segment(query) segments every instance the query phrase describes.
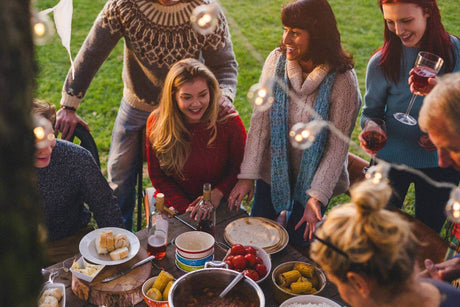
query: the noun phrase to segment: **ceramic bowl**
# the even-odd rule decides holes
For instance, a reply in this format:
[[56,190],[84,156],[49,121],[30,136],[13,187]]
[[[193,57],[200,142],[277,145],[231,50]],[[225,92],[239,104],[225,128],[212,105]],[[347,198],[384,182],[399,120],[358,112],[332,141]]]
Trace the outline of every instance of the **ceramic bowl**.
[[329,299],[324,297],[313,295],[302,295],[294,297],[288,299],[281,304],[280,307],[288,307],[295,306],[299,304],[305,304],[305,305],[310,303],[313,304],[326,304],[331,307],[340,307],[340,305]]
[[[264,265],[266,266],[267,270],[267,274],[258,280],[256,283],[260,283],[267,278],[270,274],[271,268],[272,266],[270,256],[264,249],[253,245],[245,245],[245,247],[248,246],[252,246],[256,251],[256,256],[257,256],[261,258]],[[224,259],[229,255],[230,255],[230,249],[229,249]]]
[[73,275],[82,280],[84,280],[90,282],[100,273],[105,266],[106,265],[97,265],[88,263],[83,257],[81,257],[73,263],[70,269]]
[[199,259],[204,258],[212,254],[214,246],[215,241],[213,236],[205,232],[199,231],[191,231],[183,233],[176,237],[175,242],[176,250],[179,255],[186,258],[193,259]]
[[[271,275],[274,294],[276,301],[280,304],[286,300],[293,297],[299,296],[304,294],[297,294],[291,293],[281,288],[278,284],[278,276],[282,273],[292,270],[296,263],[304,263],[306,262],[294,261],[289,261],[291,262],[286,262],[279,265],[274,269]],[[325,272],[317,266],[313,265],[315,270],[315,274],[318,280],[317,291],[310,294],[319,294],[325,287],[327,282]],[[311,265],[313,264],[305,263]]]
[[187,265],[181,262],[176,258],[175,261],[176,266],[181,270],[185,272],[190,272],[202,269],[204,268],[204,265],[197,266],[193,266]]
[[169,307],[169,304],[167,300],[163,301],[158,301],[150,299],[146,294],[147,292],[152,286],[157,277],[158,276],[155,276],[150,278],[145,281],[142,287],[142,295],[147,305],[151,307]]
[[195,259],[191,259],[181,256],[176,250],[176,259],[180,262],[186,265],[193,266],[203,266],[206,262],[211,261],[212,261],[214,257],[213,253],[203,258]]

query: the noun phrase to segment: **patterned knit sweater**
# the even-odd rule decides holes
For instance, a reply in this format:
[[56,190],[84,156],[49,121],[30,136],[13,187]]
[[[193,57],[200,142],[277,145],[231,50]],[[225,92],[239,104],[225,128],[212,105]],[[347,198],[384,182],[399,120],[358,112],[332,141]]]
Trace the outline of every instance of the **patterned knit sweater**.
[[[211,183],[212,187],[220,190],[226,199],[237,180],[237,176],[242,159],[246,138],[246,131],[240,117],[229,117],[229,119],[217,125],[217,136],[215,141],[209,148],[207,144],[210,137],[210,132],[204,123],[190,124],[188,127],[191,134],[190,154],[184,166],[183,173],[186,178],[185,180],[181,180],[172,176],[168,176],[161,170],[157,156],[151,146],[149,141],[147,141],[147,159],[149,167],[149,173],[152,184],[159,192],[164,193],[168,206],[172,206],[180,212],[184,212],[188,205],[199,196],[202,195],[202,190],[203,184],[207,182]],[[152,112],[147,122],[147,136],[150,135],[155,120],[155,116]]]
[[185,58],[192,58],[201,59],[213,72],[218,80],[224,95],[229,97],[232,102],[236,91],[237,77],[237,64],[233,50],[227,23],[221,11],[218,25],[214,33],[203,35],[199,34],[191,28],[190,17],[195,7],[212,2],[212,0],[194,0],[169,6],[165,6],[150,0],[108,0],[95,22],[75,60],[75,79],[73,79],[70,70],[63,87],[61,105],[71,106],[77,108],[84,96],[95,74],[121,38],[124,38],[124,63],[122,77],[124,84],[123,96],[128,103],[135,108],[150,112],[158,102],[162,86],[167,73],[172,65],[179,60]]
[[[48,241],[55,241],[72,235],[89,223],[92,211],[99,227],[114,226],[124,228],[120,209],[111,189],[91,155],[89,151],[75,144],[57,139],[55,148],[53,150],[50,163],[47,167],[38,169],[38,187],[43,199],[44,214],[48,235]],[[85,207],[84,203],[88,204],[90,211]]]
[[[335,134],[329,131],[326,147],[323,155],[312,182],[311,187],[307,192],[310,196],[319,199],[325,206],[333,195],[341,194],[348,189],[349,183],[347,168],[347,157],[349,145],[343,141]],[[271,184],[270,155],[270,110],[262,112],[254,110],[248,134],[248,139],[241,168],[241,172],[238,176],[239,179],[261,179]],[[330,99],[329,119],[344,135],[351,136],[361,103],[361,98],[355,72],[352,70],[336,76]],[[299,122],[309,123],[311,115],[308,111],[307,106],[313,109],[319,86],[329,71],[328,65],[317,66],[303,81],[302,70],[297,61],[287,61],[287,71],[291,90],[295,92],[299,99],[295,101],[290,99],[289,106],[288,125],[290,127]],[[291,188],[293,192],[300,165],[303,151],[292,147],[288,142],[288,153]],[[264,65],[261,77],[262,81],[273,76],[277,60],[281,53],[276,48],[268,57]]]

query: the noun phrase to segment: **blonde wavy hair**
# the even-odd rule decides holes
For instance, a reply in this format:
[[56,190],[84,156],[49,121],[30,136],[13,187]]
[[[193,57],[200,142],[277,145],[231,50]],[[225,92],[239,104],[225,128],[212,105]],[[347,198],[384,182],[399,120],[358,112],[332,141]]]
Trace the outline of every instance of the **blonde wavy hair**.
[[183,174],[183,167],[188,158],[190,150],[191,134],[186,124],[186,118],[179,108],[175,97],[180,87],[187,82],[191,82],[197,78],[203,78],[207,83],[209,89],[210,99],[209,105],[201,119],[201,123],[206,123],[211,136],[208,142],[208,146],[212,146],[217,134],[217,124],[225,120],[230,117],[238,115],[236,113],[228,114],[220,119],[218,115],[219,111],[219,102],[222,94],[217,80],[214,75],[204,64],[197,60],[192,58],[179,61],[172,66],[166,77],[159,105],[153,112],[155,115],[155,122],[152,130],[149,136],[150,143],[157,156],[161,168],[166,175],[171,176],[175,176],[182,180],[186,180]]
[[343,282],[347,282],[347,272],[355,272],[376,282],[381,294],[392,293],[393,296],[404,289],[403,285],[413,276],[414,265],[416,260],[416,251],[419,243],[413,234],[409,223],[396,213],[384,209],[391,195],[391,189],[387,183],[374,184],[369,179],[351,187],[351,202],[334,208],[327,216],[325,220],[314,234],[321,240],[314,240],[311,245],[310,256],[316,262],[327,272],[335,276]]

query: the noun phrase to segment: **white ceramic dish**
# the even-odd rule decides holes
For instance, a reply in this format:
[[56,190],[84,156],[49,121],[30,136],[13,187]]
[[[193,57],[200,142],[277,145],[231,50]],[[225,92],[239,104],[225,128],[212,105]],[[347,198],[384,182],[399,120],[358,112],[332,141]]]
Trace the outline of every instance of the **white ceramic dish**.
[[[255,250],[256,248],[256,256],[260,257],[262,260],[267,269],[267,274],[256,282],[259,283],[260,283],[268,277],[266,276],[269,276],[271,272],[271,267],[272,267],[270,255],[262,248],[257,246],[251,245],[245,245],[245,247],[248,246],[252,246]],[[227,253],[224,258],[224,259],[229,255],[231,250],[229,249]]]
[[183,233],[176,237],[175,242],[176,249],[179,254],[183,257],[191,259],[199,259],[208,256],[213,253],[213,251],[215,240],[213,236],[205,232],[199,231],[191,231]]
[[57,288],[61,290],[62,296],[61,300],[59,302],[59,307],[65,307],[66,305],[66,298],[65,285],[62,283],[54,283],[46,282],[43,286],[39,296],[39,300],[40,299],[44,291],[50,288]]
[[90,265],[90,266],[94,266],[94,271],[90,274],[86,274],[78,270],[74,269],[75,265],[72,265],[71,269],[70,270],[77,278],[90,282],[100,273],[105,266],[106,265],[94,265],[90,264],[82,257],[79,258],[79,259],[75,261],[76,265],[76,267],[81,269],[84,270]]
[[[93,263],[107,265],[115,265],[123,263],[128,261],[134,257],[138,252],[140,248],[140,243],[138,238],[131,232],[121,228],[113,227],[106,227],[97,229],[89,233],[80,241],[79,248],[81,255],[87,260]],[[126,234],[130,244],[129,251],[129,255],[123,259],[117,260],[112,260],[108,254],[102,255],[98,254],[96,250],[95,240],[101,231],[112,230],[114,236],[118,234]]]
[[283,302],[280,306],[281,307],[289,307],[289,306],[294,304],[295,303],[306,304],[310,303],[314,304],[318,304],[322,303],[327,304],[331,307],[341,307],[340,305],[333,301],[327,298],[319,296],[313,295],[303,295],[299,296],[293,297]]

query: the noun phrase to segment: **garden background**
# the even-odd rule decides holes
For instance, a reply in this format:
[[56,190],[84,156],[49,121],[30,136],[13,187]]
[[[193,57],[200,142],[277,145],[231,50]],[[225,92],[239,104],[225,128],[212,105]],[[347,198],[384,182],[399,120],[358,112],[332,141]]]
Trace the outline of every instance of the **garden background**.
[[[282,25],[280,21],[280,11],[283,4],[289,0],[218,0],[226,14],[239,67],[237,95],[234,103],[247,129],[249,126],[252,108],[247,102],[246,95],[249,87],[258,81],[265,57],[279,44],[282,34]],[[105,175],[112,128],[122,96],[123,84],[121,78],[123,55],[123,40],[121,40],[97,73],[78,111],[79,115],[88,123],[99,150],[102,169]],[[355,62],[355,68],[359,81],[361,94],[364,95],[365,73],[367,63],[371,55],[383,43],[383,20],[377,0],[329,0],[336,17],[343,45],[347,51],[353,54]],[[59,106],[62,86],[70,66],[69,59],[66,51],[62,46],[59,38],[56,34],[46,45],[38,46],[36,50],[36,58],[39,70],[35,97],[47,100]],[[106,2],[105,0],[75,0],[72,24],[71,52],[74,59],[96,17]],[[438,0],[444,26],[449,33],[460,36],[459,0]],[[38,11],[57,5],[58,0],[36,0],[34,4]],[[407,197],[405,203],[405,210],[412,213],[414,197]],[[355,144],[359,144],[357,137],[361,130],[357,123],[353,133],[352,140]],[[332,199],[331,204],[341,203],[347,200],[347,196],[340,196]],[[358,146],[352,146],[350,151],[366,158],[362,151],[357,150]],[[150,184],[146,170],[144,172],[144,184]]]

